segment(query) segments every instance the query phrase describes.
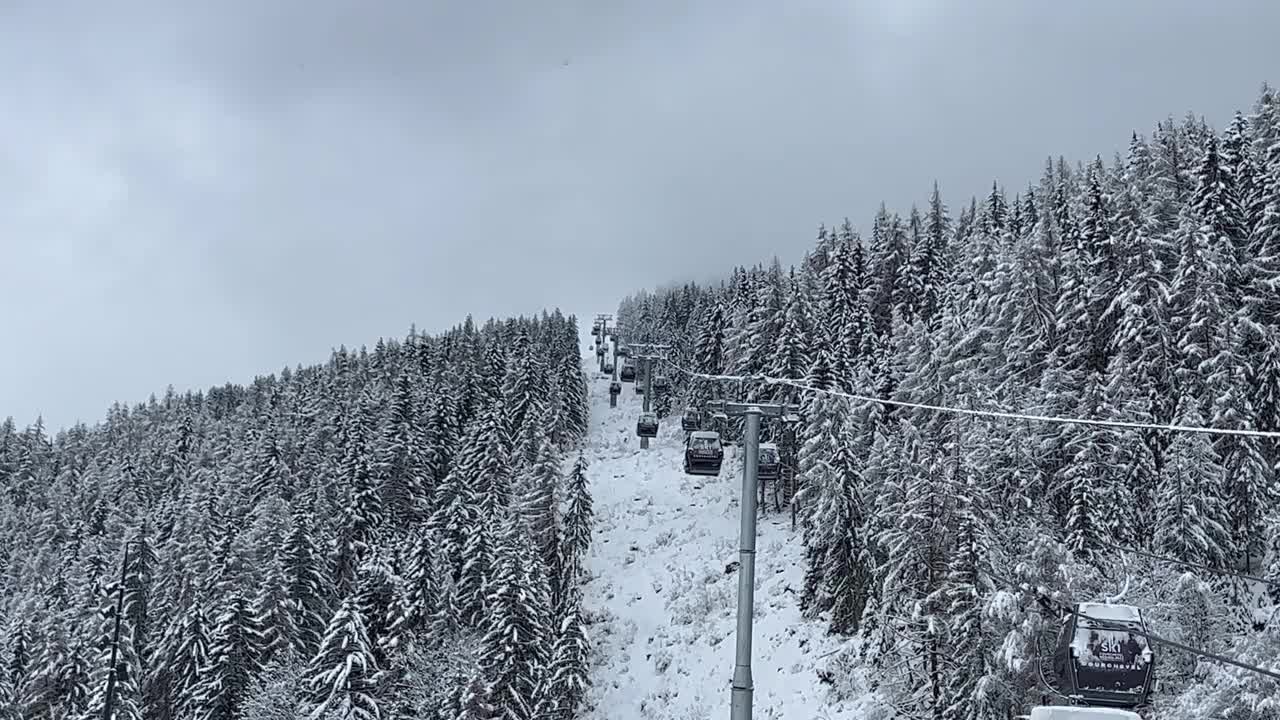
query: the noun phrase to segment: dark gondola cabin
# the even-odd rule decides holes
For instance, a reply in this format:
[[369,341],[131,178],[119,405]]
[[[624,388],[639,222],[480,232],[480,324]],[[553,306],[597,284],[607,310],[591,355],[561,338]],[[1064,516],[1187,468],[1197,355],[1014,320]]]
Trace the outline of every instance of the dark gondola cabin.
[[630,350],[628,346],[624,345],[619,345],[617,348],[616,353],[618,357],[626,358],[630,358]]
[[635,382],[636,376],[636,368],[633,362],[632,363],[629,358],[624,360],[620,369],[620,379],[624,382]]
[[1054,666],[1060,693],[1092,706],[1131,708],[1146,704],[1153,687],[1155,656],[1145,635],[1147,628],[1139,608],[1127,605],[1096,603],[1081,603],[1063,618],[1054,659]]
[[655,413],[647,412],[642,414],[637,422],[637,436],[645,438],[652,438],[657,436],[659,422]]
[[773,443],[760,443],[759,448],[757,471],[757,478],[762,481],[775,480],[779,477],[781,464],[778,446]]
[[[727,438],[729,431],[729,419],[726,413],[717,411],[711,415],[711,429],[718,433],[722,439]],[[725,439],[725,444],[732,444],[729,440]]]
[[612,363],[606,362],[603,367],[603,372],[607,374],[612,374],[614,370],[614,366]]
[[610,383],[609,391],[610,395],[615,396],[620,394],[622,389],[622,384],[618,381],[615,380]]
[[653,380],[653,389],[656,394],[666,394],[670,389],[670,382],[668,378],[660,375],[656,375]]
[[723,448],[719,433],[712,431],[698,431],[690,433],[686,441],[684,469],[687,474],[696,475],[718,475],[723,461]]
[[693,432],[699,430],[701,426],[701,413],[695,408],[687,408],[684,413],[681,419],[681,427],[684,432]]

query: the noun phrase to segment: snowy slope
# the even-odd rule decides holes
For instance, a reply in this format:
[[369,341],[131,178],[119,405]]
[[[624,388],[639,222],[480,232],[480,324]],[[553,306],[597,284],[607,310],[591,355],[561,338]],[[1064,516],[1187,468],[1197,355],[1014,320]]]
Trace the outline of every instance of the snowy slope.
[[[686,477],[681,468],[683,439],[678,416],[665,419],[649,450],[641,450],[634,430],[642,399],[628,382],[615,410],[609,407],[608,380],[591,371],[592,420],[587,458],[597,519],[584,601],[588,612],[599,617],[590,630],[597,656],[587,717],[612,720],[728,717],[733,666],[737,573],[726,574],[726,565],[737,560],[741,459],[729,448],[720,477]],[[790,513],[766,515],[759,520],[753,664],[756,718],[823,718],[856,717],[831,705],[816,672],[840,646],[837,639],[826,636],[823,625],[801,619],[797,600],[803,577],[802,544],[790,529]]]

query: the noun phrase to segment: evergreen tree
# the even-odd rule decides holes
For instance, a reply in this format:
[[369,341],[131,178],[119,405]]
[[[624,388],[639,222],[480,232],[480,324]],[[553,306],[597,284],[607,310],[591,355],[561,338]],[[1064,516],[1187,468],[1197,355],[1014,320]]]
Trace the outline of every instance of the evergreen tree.
[[563,532],[560,514],[560,454],[551,443],[542,442],[539,457],[531,472],[530,484],[523,503],[523,510],[532,540],[543,564],[549,575],[552,603],[556,603],[562,586],[564,573],[561,536]]
[[282,549],[282,568],[287,582],[286,593],[290,603],[292,616],[291,623],[295,633],[291,639],[291,647],[299,656],[310,657],[318,647],[324,625],[324,617],[329,614],[326,608],[327,585],[321,563],[323,559],[310,531],[310,524],[305,513],[299,508],[294,511],[292,526]]
[[[118,644],[113,641],[116,622],[118,583],[102,587],[99,615],[100,620],[96,644],[96,655],[89,687],[90,693],[86,708],[88,717],[102,717],[108,700],[107,693],[111,674],[115,676],[114,694],[111,699],[112,707],[111,717],[118,720],[142,720],[141,664],[133,640],[135,634],[128,620],[122,618],[120,622],[121,629]],[[113,668],[110,661],[115,651],[116,663]]]
[[589,490],[586,472],[588,465],[583,455],[579,454],[566,481],[566,507],[563,518],[562,552],[566,574],[564,586],[568,587],[580,576],[585,558],[590,545],[593,520],[592,498]]
[[519,517],[509,513],[502,521],[502,531],[496,552],[492,589],[486,600],[488,610],[488,630],[484,638],[481,662],[490,683],[490,695],[500,718],[512,720],[530,720],[548,660],[547,651],[550,646],[550,612],[549,595],[543,568]]
[[318,651],[305,671],[305,688],[312,707],[309,718],[335,717],[345,720],[377,720],[382,717],[378,700],[380,673],[359,604],[354,598],[346,598],[341,604],[328,624]]
[[589,670],[589,644],[580,610],[581,597],[575,588],[569,591],[560,604],[548,668],[545,674],[547,688],[543,696],[551,710],[550,716],[559,720],[570,720],[575,717],[590,685]]
[[236,592],[230,599],[228,606],[215,620],[209,643],[207,664],[200,669],[190,706],[198,720],[235,720],[240,717],[240,707],[252,679],[261,669],[260,660],[265,639],[250,610],[249,604],[242,592]]
[[423,446],[423,431],[419,422],[417,402],[410,372],[402,372],[398,378],[388,411],[388,416],[380,451],[380,463],[384,468],[381,503],[388,517],[397,528],[406,529],[421,519],[426,509],[428,480],[424,471],[425,453]]

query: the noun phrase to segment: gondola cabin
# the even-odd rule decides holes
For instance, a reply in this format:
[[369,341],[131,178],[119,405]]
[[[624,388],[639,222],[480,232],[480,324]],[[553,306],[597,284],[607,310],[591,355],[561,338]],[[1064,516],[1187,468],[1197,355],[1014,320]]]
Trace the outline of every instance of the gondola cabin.
[[620,369],[620,379],[624,382],[635,382],[636,376],[636,368],[633,362],[631,362],[629,358],[624,360]]
[[696,431],[689,434],[686,440],[684,470],[686,474],[697,475],[718,475],[722,465],[724,453],[719,433],[712,431]]
[[657,436],[659,423],[656,413],[647,412],[641,414],[637,422],[637,436],[644,438],[652,438]]
[[629,358],[631,354],[628,346],[624,345],[619,345],[617,348],[616,353],[618,357]]
[[778,446],[773,443],[760,443],[757,467],[757,478],[761,481],[768,481],[777,480],[780,474],[781,464]]
[[670,381],[666,376],[656,375],[653,379],[653,389],[656,394],[664,394],[670,391]]
[[606,362],[603,368],[603,372],[607,374],[612,374],[614,370],[614,366],[613,363]]
[[610,383],[609,391],[610,395],[615,396],[620,395],[622,388],[622,384],[618,381],[615,380]]
[[1058,681],[1060,693],[1091,706],[1119,708],[1131,708],[1146,704],[1153,687],[1155,656],[1146,636],[1147,627],[1139,608],[1127,605],[1096,603],[1079,603],[1063,618],[1054,658],[1054,668]]
[[711,428],[723,438],[727,437],[729,428],[729,419],[727,414],[723,412],[716,412],[711,415]]
[[1114,708],[1075,706],[1041,706],[1032,708],[1030,716],[1020,716],[1029,720],[1142,720],[1141,716],[1134,712]]
[[687,433],[699,430],[701,426],[701,413],[695,408],[687,408],[681,418],[681,426],[683,431]]

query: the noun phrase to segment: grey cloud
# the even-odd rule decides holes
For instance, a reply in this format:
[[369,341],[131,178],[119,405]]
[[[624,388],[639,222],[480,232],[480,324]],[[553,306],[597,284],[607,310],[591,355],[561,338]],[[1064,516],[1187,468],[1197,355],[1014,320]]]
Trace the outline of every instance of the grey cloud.
[[112,400],[138,401],[168,385],[197,388],[322,359],[333,344],[355,345],[417,325],[439,331],[471,312],[482,318],[557,306],[584,316],[611,310],[620,294],[673,279],[704,276],[777,255],[791,263],[809,246],[816,224],[848,216],[864,227],[881,200],[898,209],[923,200],[936,177],[953,209],[997,179],[1014,189],[1035,176],[1046,154],[1104,158],[1166,114],[1194,109],[1220,125],[1236,107],[1247,108],[1280,57],[1269,31],[1280,19],[1275,3],[1148,0],[1068,3],[878,0],[874,2],[445,2],[302,0],[156,3],[126,0],[110,3],[11,2],[0,11],[0,284],[8,300],[0,358],[0,412],[26,422],[42,411],[55,424],[98,419]]

